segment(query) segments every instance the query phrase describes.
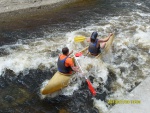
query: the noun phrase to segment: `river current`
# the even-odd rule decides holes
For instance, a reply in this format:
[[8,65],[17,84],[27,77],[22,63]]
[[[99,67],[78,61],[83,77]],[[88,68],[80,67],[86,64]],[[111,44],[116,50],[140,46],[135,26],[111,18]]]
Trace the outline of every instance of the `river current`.
[[[150,75],[150,7],[150,0],[81,0],[81,1],[65,6],[61,10],[57,10],[52,13],[46,12],[30,19],[10,21],[8,26],[1,26],[0,37],[0,105],[0,113],[106,113],[114,106],[108,104],[107,101],[111,99],[120,99],[127,95],[144,80]],[[78,35],[89,37],[93,31],[97,31],[99,35],[98,37],[102,38],[107,36],[111,33],[115,33],[115,37],[111,48],[109,52],[103,56],[102,60],[93,59],[86,57],[82,60],[79,58],[81,66],[84,70],[87,77],[89,78],[97,92],[95,97],[91,95],[83,76],[79,74],[75,74],[71,81],[69,86],[53,95],[46,96],[46,97],[40,94],[41,89],[54,74],[57,70],[56,61],[57,63],[58,56],[61,52],[62,47],[68,46],[72,51],[77,52],[87,46],[86,41],[82,43],[74,43],[74,37]]]

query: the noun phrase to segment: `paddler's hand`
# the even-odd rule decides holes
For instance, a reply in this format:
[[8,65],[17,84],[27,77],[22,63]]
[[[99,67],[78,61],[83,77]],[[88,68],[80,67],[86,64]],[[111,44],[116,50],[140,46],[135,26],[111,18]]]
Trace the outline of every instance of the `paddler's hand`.
[[78,66],[76,66],[76,72],[80,72],[80,70]]
[[114,33],[110,33],[109,37],[111,37],[113,34]]
[[80,71],[78,66],[75,66],[71,67],[73,71],[78,72]]
[[110,38],[113,34],[114,33],[110,33],[108,37],[108,41]]

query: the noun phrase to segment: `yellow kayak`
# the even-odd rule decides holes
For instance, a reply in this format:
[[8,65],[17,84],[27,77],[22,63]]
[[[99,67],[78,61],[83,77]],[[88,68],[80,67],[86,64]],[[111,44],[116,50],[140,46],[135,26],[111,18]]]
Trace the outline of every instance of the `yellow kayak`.
[[[49,81],[47,85],[42,89],[41,94],[45,95],[50,94],[51,94],[62,89],[67,86],[68,86],[68,84],[72,76],[73,75],[65,74],[61,73],[57,71],[54,75]],[[105,53],[106,51],[107,53],[110,48],[112,44],[114,37],[114,35],[110,37],[110,38],[106,43],[106,45],[104,49]],[[81,51],[83,55],[87,54],[87,51],[88,47],[85,48]],[[100,54],[96,56],[97,58],[102,56],[100,55],[102,54]],[[89,53],[88,55],[90,55]],[[73,59],[74,61],[74,58]]]
[[59,90],[60,90],[65,87],[68,86],[69,80],[70,82],[71,75],[67,74],[64,74],[57,71],[54,75],[49,81],[48,83],[41,92],[43,95],[50,94],[51,94]]

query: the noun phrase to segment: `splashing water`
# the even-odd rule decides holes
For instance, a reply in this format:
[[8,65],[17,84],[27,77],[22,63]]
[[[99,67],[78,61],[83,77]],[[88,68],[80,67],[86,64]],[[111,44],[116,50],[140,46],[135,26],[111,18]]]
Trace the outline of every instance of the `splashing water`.
[[[89,19],[89,23],[84,25],[81,29],[73,30],[70,32],[64,33],[60,36],[59,34],[54,37],[51,36],[50,33],[45,33],[45,38],[42,37],[37,39],[19,40],[16,44],[8,45],[4,45],[0,47],[0,50],[4,50],[2,55],[0,58],[0,73],[1,77],[5,77],[8,69],[13,71],[15,74],[15,76],[19,76],[22,71],[24,77],[30,75],[34,76],[34,74],[30,74],[30,70],[33,69],[37,70],[38,69],[44,70],[45,69],[49,70],[53,74],[57,71],[56,64],[58,55],[61,53],[61,47],[68,46],[70,50],[74,50],[74,52],[78,52],[88,45],[85,40],[83,43],[74,43],[73,38],[78,35],[82,35],[89,38],[93,31],[97,31],[99,34],[99,38],[106,37],[111,32],[115,33],[115,38],[111,49],[108,54],[104,55],[102,59],[95,59],[87,57],[81,57],[78,59],[84,72],[84,75],[79,74],[75,74],[71,80],[69,86],[68,86],[55,94],[45,98],[49,98],[60,96],[58,95],[73,96],[70,106],[65,104],[70,111],[74,112],[76,105],[76,100],[79,100],[77,105],[84,106],[81,104],[86,103],[83,108],[86,109],[90,108],[89,106],[95,107],[101,112],[107,112],[108,109],[112,107],[107,104],[107,100],[120,98],[126,95],[145,79],[147,77],[150,75],[150,37],[149,39],[150,31],[150,27],[149,22],[150,18],[149,7],[148,8],[142,0],[137,3],[131,3],[138,8],[128,12],[130,4],[127,2],[118,2],[114,3],[108,5],[112,6],[108,8],[116,8],[115,13],[110,14],[106,15],[98,14],[101,10],[106,8],[101,8],[99,9],[98,5],[97,8],[92,8],[95,16],[91,19]],[[94,97],[90,97],[86,86],[84,77],[85,75],[89,78],[92,84],[97,91],[98,96]],[[36,83],[43,85],[38,87],[42,87],[48,82],[44,80]],[[105,99],[102,100],[103,95],[100,95],[106,92]],[[119,9],[118,4],[122,6],[120,11],[116,10]],[[43,101],[45,97],[39,94]],[[92,104],[87,105],[89,99]],[[55,107],[59,107],[57,101],[56,103]],[[45,76],[42,72],[40,76]],[[34,91],[39,93],[39,89]],[[78,110],[83,110],[78,106]],[[46,80],[50,79],[50,77],[47,77]],[[62,103],[62,101],[58,101],[58,102]],[[25,83],[29,84],[28,81]],[[128,8],[123,8],[126,6]],[[32,89],[36,89],[35,87]],[[83,100],[80,98],[84,98]],[[53,103],[53,101],[50,102]]]

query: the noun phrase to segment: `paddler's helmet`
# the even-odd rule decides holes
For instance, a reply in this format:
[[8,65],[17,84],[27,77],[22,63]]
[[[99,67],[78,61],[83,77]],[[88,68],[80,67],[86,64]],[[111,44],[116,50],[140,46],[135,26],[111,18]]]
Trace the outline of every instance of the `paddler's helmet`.
[[91,39],[96,39],[98,35],[98,33],[97,32],[93,32],[91,35]]

